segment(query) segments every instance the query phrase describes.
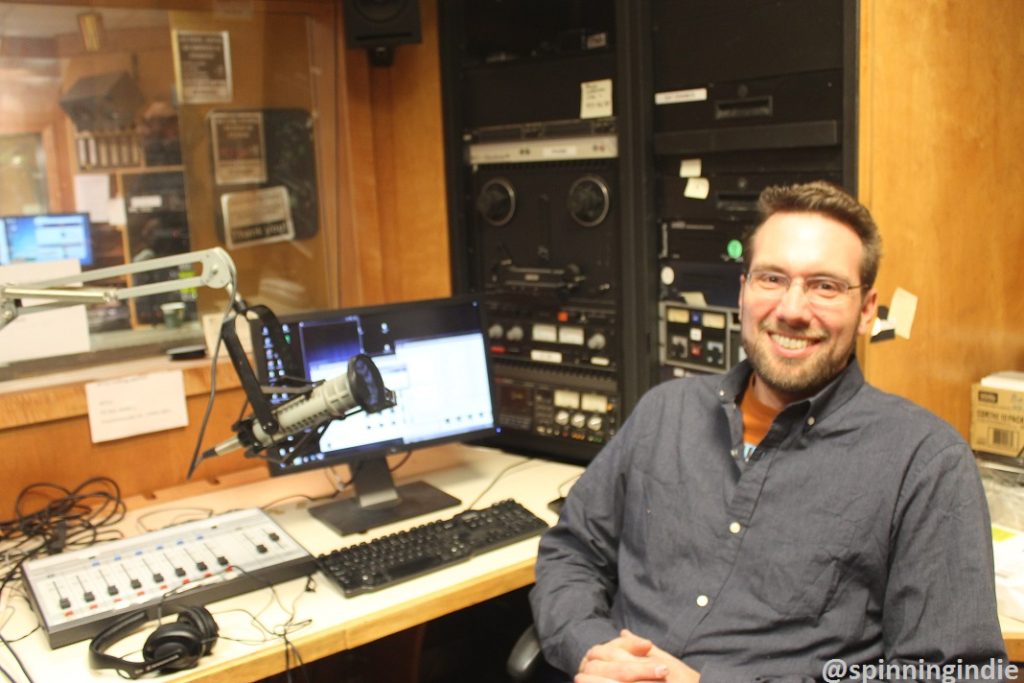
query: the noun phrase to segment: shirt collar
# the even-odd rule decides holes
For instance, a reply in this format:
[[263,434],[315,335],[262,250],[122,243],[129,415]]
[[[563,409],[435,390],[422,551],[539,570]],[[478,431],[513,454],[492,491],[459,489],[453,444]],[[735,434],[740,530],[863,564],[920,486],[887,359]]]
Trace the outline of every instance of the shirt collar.
[[[819,420],[844,404],[858,392],[865,382],[863,374],[855,357],[851,357],[850,362],[832,381],[811,397],[797,401],[785,407],[783,413],[795,411],[813,415]],[[719,384],[718,396],[722,404],[735,404],[747,386],[752,369],[749,360],[745,359],[725,374]]]

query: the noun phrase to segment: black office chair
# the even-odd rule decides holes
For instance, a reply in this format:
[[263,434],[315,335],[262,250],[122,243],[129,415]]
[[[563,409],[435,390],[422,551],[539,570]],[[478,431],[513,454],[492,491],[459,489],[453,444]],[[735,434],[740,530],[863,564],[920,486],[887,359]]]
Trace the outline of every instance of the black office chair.
[[544,659],[535,626],[532,625],[524,631],[511,650],[506,665],[506,669],[510,679],[516,683],[568,683],[572,678],[553,667]]

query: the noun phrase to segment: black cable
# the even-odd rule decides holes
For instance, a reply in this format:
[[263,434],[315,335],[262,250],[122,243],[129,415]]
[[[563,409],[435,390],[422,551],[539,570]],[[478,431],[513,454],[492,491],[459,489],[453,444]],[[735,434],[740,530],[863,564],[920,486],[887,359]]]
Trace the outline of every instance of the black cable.
[[473,501],[466,506],[466,510],[473,509],[478,502],[483,498],[486,493],[492,489],[502,477],[510,471],[521,466],[534,462],[534,458],[527,458],[519,462],[511,464],[502,469]]
[[[201,460],[200,454],[205,433],[212,410],[216,396],[216,381],[218,360],[223,338],[218,332],[217,339],[212,356],[210,371],[210,391],[199,429],[191,461],[185,478],[190,479]],[[232,280],[228,304],[221,321],[221,327],[228,322],[234,309],[234,304],[237,293],[237,284]]]
[[406,452],[404,456],[397,464],[392,467],[389,467],[389,471],[393,473],[406,464],[413,453],[412,448]]
[[[259,630],[275,639],[279,638],[283,641],[285,653],[285,671],[287,680],[291,680],[291,672],[292,668],[289,652],[293,653],[304,679],[308,683],[309,679],[305,666],[297,647],[288,638],[289,633],[304,628],[312,623],[309,619],[296,623],[292,621],[295,619],[298,600],[307,592],[311,592],[315,590],[316,583],[311,574],[306,576],[306,584],[303,590],[295,599],[290,608],[285,606],[277,592],[274,584],[259,576],[251,573],[240,566],[234,565],[239,571],[270,589],[273,599],[281,610],[287,614],[288,618],[281,627],[280,633],[264,625],[257,616],[245,609],[237,608],[223,612],[239,611],[250,616],[251,622],[257,626]],[[222,635],[224,639],[239,642],[247,642],[242,640]]]
[[[16,517],[0,522],[0,533],[7,542],[17,541],[15,549],[29,542],[37,542],[37,546],[28,552],[34,556],[42,549],[49,554],[56,554],[68,547],[89,546],[97,541],[103,528],[122,521],[127,511],[117,483],[112,479],[100,476],[88,479],[72,489],[48,482],[37,482],[24,487],[16,497],[14,508]],[[43,496],[47,501],[35,511],[27,511],[27,501],[36,496]]]
[[[2,633],[0,633],[0,640],[6,648],[11,654],[29,682],[30,683],[34,683],[32,678],[18,655],[10,643],[3,637]],[[4,673],[10,678],[6,671]],[[12,682],[13,678],[11,678]]]

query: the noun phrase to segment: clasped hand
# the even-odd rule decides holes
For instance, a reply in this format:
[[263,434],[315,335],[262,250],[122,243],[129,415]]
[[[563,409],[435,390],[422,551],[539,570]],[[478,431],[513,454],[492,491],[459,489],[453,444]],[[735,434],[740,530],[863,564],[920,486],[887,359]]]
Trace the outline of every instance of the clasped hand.
[[657,647],[648,639],[642,638],[623,628],[618,637],[605,643],[592,646],[582,660],[573,683],[698,683],[700,674],[680,660]]

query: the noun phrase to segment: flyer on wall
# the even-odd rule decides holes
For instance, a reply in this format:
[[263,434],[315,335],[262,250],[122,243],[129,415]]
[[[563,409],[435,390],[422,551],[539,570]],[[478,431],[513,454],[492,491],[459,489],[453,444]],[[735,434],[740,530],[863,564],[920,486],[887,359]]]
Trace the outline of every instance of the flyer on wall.
[[217,185],[260,184],[267,181],[263,114],[259,111],[215,111],[210,114],[211,137],[212,141],[215,181]]
[[290,240],[294,239],[295,233],[287,189],[281,185],[267,188],[228,193],[221,196],[221,205],[224,222],[225,241],[229,249]]
[[181,102],[186,104],[207,103],[223,103],[232,101],[233,93],[229,34],[225,31],[197,31],[173,30],[174,63],[177,88]]

